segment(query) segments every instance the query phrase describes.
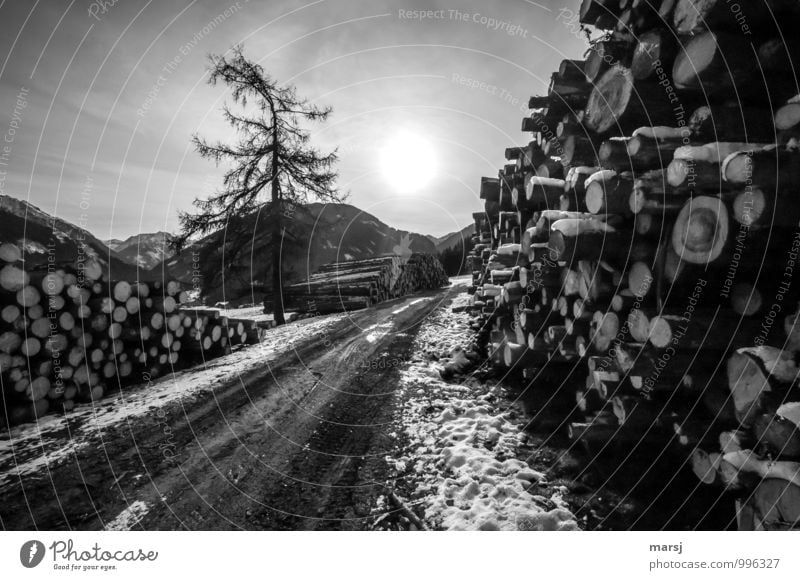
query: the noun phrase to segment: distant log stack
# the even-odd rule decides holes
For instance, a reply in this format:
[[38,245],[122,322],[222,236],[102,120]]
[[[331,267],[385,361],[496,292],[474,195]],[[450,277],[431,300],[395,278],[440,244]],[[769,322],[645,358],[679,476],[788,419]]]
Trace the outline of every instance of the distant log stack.
[[219,310],[182,307],[188,300],[188,293],[176,282],[148,282],[106,281],[100,268],[60,268],[38,271],[25,271],[20,249],[14,244],[0,244],[0,371],[2,375],[2,396],[0,400],[0,424],[13,425],[33,420],[48,412],[62,413],[73,409],[76,403],[91,403],[128,385],[145,382],[174,370],[222,355],[239,345],[258,343],[268,325],[251,320],[222,317]]
[[[547,390],[549,380],[559,387],[546,396],[567,436],[593,453],[608,445],[634,446],[646,436],[648,449],[673,458],[677,469],[689,464],[701,481],[740,493],[741,529],[785,529],[800,524],[800,367],[800,315],[796,313],[800,292],[800,205],[792,201],[800,182],[800,98],[792,90],[796,49],[779,41],[792,32],[780,28],[800,16],[800,4],[784,0],[763,0],[735,5],[723,0],[667,0],[660,2],[582,1],[579,21],[608,32],[587,51],[587,61],[563,60],[544,95],[532,97],[522,127],[527,144],[506,148],[506,166],[480,185],[485,211],[474,215],[476,245],[471,255],[474,327],[490,361],[507,379]],[[781,510],[767,509],[774,498],[781,498]]]
[[[284,289],[284,301],[288,307],[299,311],[322,314],[363,309],[383,301],[407,295],[422,290],[440,288],[450,281],[437,257],[426,254],[413,254],[406,260],[399,256],[391,256],[331,263],[323,266],[306,281],[291,285]],[[487,195],[495,197],[496,192]]]

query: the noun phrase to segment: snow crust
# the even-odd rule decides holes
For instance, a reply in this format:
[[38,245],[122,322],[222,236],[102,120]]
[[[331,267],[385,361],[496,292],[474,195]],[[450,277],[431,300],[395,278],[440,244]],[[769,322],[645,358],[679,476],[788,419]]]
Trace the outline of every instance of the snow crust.
[[416,485],[418,500],[424,509],[424,519],[433,528],[451,530],[579,530],[574,517],[561,500],[559,490],[549,490],[549,498],[537,493],[538,484],[544,482],[544,476],[521,459],[520,446],[528,437],[510,414],[499,408],[497,388],[488,388],[473,378],[442,380],[440,372],[449,362],[465,359],[462,349],[468,346],[473,334],[469,327],[469,314],[455,313],[451,309],[469,304],[468,294],[459,294],[449,307],[437,309],[420,328],[411,360],[401,371],[401,387],[407,397],[400,421],[409,441],[406,452],[398,458],[387,458],[399,472],[408,473]]

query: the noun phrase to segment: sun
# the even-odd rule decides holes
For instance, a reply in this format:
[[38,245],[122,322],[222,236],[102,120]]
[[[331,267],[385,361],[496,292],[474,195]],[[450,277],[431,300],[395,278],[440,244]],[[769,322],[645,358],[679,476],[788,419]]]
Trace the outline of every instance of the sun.
[[404,193],[416,191],[425,186],[433,177],[435,170],[435,158],[433,148],[425,138],[408,131],[397,134],[388,139],[385,145],[380,152],[380,163],[382,172],[386,180],[398,191]]

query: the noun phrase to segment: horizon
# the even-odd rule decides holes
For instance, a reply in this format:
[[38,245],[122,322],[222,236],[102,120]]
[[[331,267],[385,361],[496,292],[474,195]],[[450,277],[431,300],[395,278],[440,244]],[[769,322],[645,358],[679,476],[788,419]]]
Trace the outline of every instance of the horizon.
[[223,53],[237,43],[281,84],[291,84],[313,104],[334,107],[330,120],[312,128],[311,143],[323,151],[339,150],[339,188],[351,195],[346,201],[396,229],[438,237],[461,230],[482,207],[478,194],[480,176],[494,176],[504,161],[498,151],[528,142],[518,128],[530,95],[545,93],[550,73],[563,58],[584,51],[585,39],[569,30],[553,2],[506,1],[490,8],[470,0],[447,4],[382,0],[365,7],[354,0],[258,5],[245,0],[217,5],[205,0],[158,6],[143,1],[107,3],[76,1],[67,8],[3,4],[0,13],[9,27],[20,29],[17,38],[5,37],[6,60],[0,67],[0,93],[6,106],[4,133],[13,132],[5,154],[0,192],[32,203],[48,213],[87,229],[100,239],[124,239],[141,233],[178,231],[177,211],[191,210],[192,199],[205,196],[220,186],[222,170],[193,151],[191,134],[224,139],[231,134],[221,119],[220,107],[231,100],[226,86],[207,86],[207,53]]
[[[308,205],[320,204],[321,205],[348,205],[369,216],[378,219],[381,223],[402,233],[407,233],[427,237],[432,237],[438,239],[443,239],[451,235],[456,234],[467,228],[473,227],[473,223],[469,223],[458,229],[440,235],[436,235],[418,231],[411,231],[398,228],[380,218],[353,205],[345,202],[339,203],[310,202]],[[140,236],[154,235],[164,233],[170,236],[171,232],[163,230],[153,231],[144,231],[136,233],[120,238],[105,238],[100,236],[90,229],[83,227],[60,216],[54,216],[47,214],[51,217],[56,217],[65,221],[74,226],[85,230],[107,246],[109,242],[115,242],[124,243],[133,238]],[[43,209],[33,204],[33,206],[42,211]],[[25,203],[30,203],[25,200],[19,200]],[[9,195],[13,199],[20,199]],[[8,194],[0,194],[1,197]],[[197,239],[193,243],[201,240]],[[115,251],[112,247],[111,251]]]

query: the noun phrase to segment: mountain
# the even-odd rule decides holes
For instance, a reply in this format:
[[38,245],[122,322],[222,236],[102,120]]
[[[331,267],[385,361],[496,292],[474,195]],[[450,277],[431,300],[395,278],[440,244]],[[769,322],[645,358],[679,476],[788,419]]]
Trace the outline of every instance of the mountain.
[[[284,280],[288,283],[303,280],[322,265],[330,262],[366,258],[388,254],[409,255],[413,252],[436,254],[436,245],[426,236],[392,228],[374,216],[348,204],[326,204],[316,203],[283,219],[289,230],[282,249]],[[270,232],[264,223],[258,221],[258,216],[247,216],[248,234],[240,241],[232,240],[221,232],[210,235],[185,249],[180,255],[168,259],[153,269],[188,284],[201,280],[210,301],[229,300],[251,293],[251,288],[261,292],[268,277],[269,269]],[[245,265],[239,272],[229,273],[223,281],[221,273],[223,260],[231,261],[231,253],[238,251],[241,257],[232,261]]]
[[169,233],[161,231],[154,233],[145,233],[132,236],[123,241],[115,239],[106,240],[105,244],[121,258],[130,264],[148,270],[159,264],[164,260],[172,257],[173,253],[168,249],[167,244]]
[[0,195],[0,243],[14,243],[23,249],[26,268],[46,267],[49,261],[59,266],[75,266],[77,258],[84,255],[87,260],[96,260],[102,267],[109,279],[135,279],[137,274],[136,268],[127,263],[101,241],[86,230],[66,221],[48,214],[32,204],[6,195]]
[[[270,262],[270,232],[263,219],[256,213],[240,218],[248,231],[239,239],[234,239],[231,232],[217,232],[186,248],[182,254],[161,260],[165,250],[166,232],[136,235],[124,240],[101,241],[85,229],[48,214],[32,204],[0,194],[0,243],[11,242],[23,247],[27,268],[46,267],[51,255],[58,266],[74,266],[79,255],[83,255],[100,263],[109,279],[146,280],[169,278],[183,281],[188,288],[202,287],[208,294],[209,301],[236,298],[256,291],[262,293],[267,282]],[[312,204],[283,219],[287,232],[282,243],[283,272],[286,283],[303,280],[322,265],[331,262],[365,258],[389,254],[410,256],[412,252],[437,254],[436,243],[426,236],[390,227],[374,216],[348,204]],[[223,277],[223,260],[240,266]],[[458,232],[443,238],[458,237]]]
[[435,238],[435,244],[436,250],[439,254],[443,251],[459,244],[466,244],[471,238],[474,232],[474,224],[469,224],[459,231],[448,234],[439,238]]

